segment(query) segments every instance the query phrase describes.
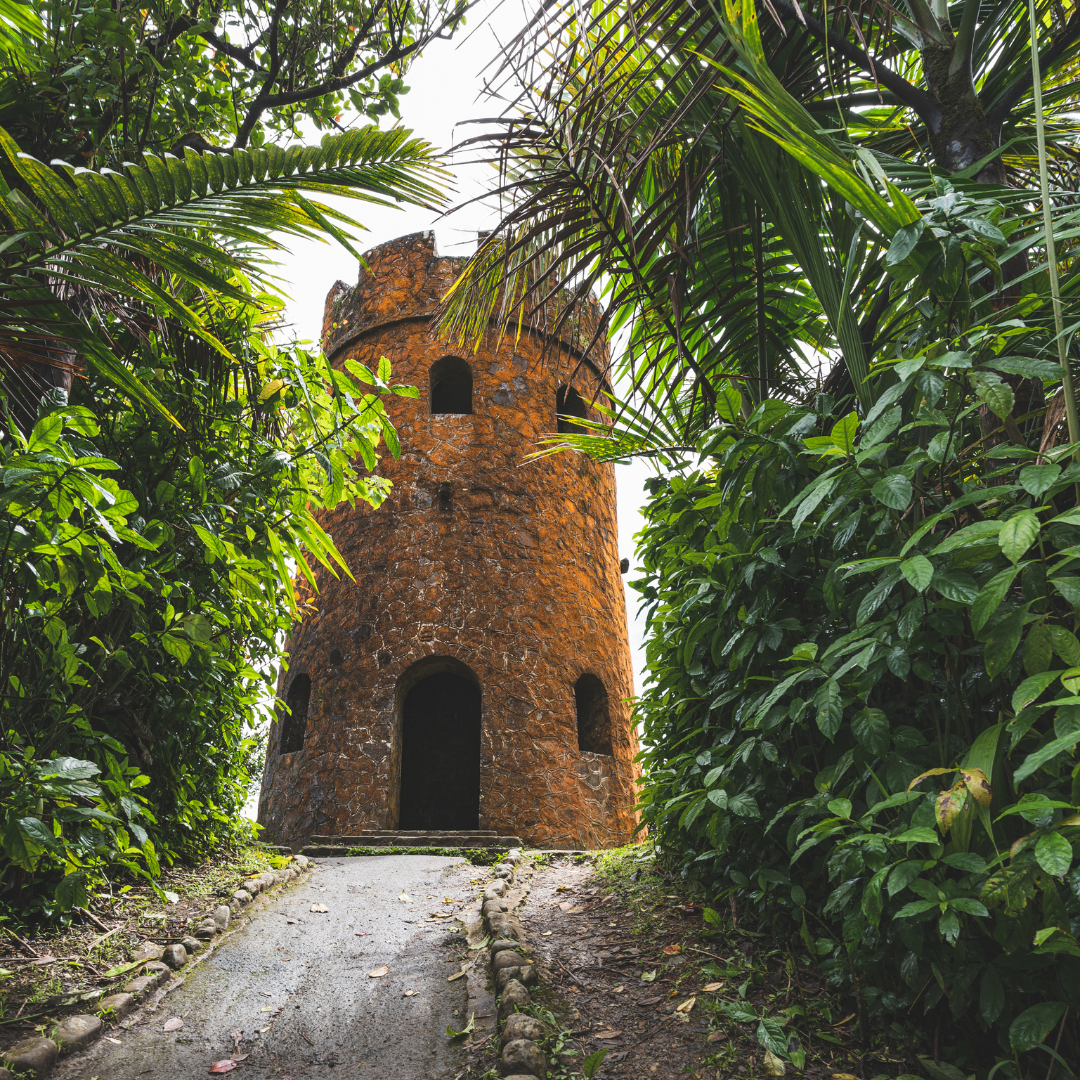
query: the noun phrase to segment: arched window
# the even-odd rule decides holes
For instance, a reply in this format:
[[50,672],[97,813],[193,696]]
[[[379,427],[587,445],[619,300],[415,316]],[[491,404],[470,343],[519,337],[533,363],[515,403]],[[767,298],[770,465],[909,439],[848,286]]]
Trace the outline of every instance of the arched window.
[[279,744],[279,753],[291,753],[301,750],[304,745],[311,688],[311,680],[308,674],[300,673],[292,680],[286,698],[286,708],[282,720]]
[[586,429],[573,422],[573,418],[582,419],[588,419],[587,407],[581,396],[572,386],[562,385],[558,388],[556,403],[558,433],[569,434],[584,433]]
[[574,687],[579,751],[608,755],[612,755],[611,724],[607,691],[600,679],[595,675],[586,673],[579,678]]
[[454,356],[447,356],[437,361],[431,366],[429,374],[430,386],[430,410],[432,414],[472,414],[472,373],[468,364],[461,358]]

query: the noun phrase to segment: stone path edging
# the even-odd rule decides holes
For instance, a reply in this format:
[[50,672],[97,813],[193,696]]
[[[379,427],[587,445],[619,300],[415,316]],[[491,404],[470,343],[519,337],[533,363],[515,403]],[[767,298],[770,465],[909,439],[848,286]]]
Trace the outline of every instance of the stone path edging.
[[526,938],[523,926],[515,913],[528,894],[527,882],[531,875],[523,866],[521,849],[512,849],[494,871],[494,880],[485,886],[481,903],[482,920],[490,942],[487,946],[491,980],[497,992],[497,1021],[503,1024],[499,1062],[499,1072],[510,1080],[546,1080],[546,1058],[538,1043],[545,1033],[540,1021],[521,1011],[531,1003],[530,988],[539,982],[536,969],[522,951]]
[[[233,894],[233,905],[219,905],[198,924],[192,936],[168,945],[162,950],[144,949],[145,955],[136,954],[136,959],[145,961],[138,975],[127,983],[121,992],[99,997],[97,1014],[76,1014],[65,1017],[55,1026],[51,1038],[30,1036],[1,1053],[0,1080],[12,1080],[12,1073],[28,1073],[37,1080],[48,1077],[59,1058],[86,1049],[105,1033],[104,1017],[120,1021],[139,1005],[139,998],[147,997],[142,1006],[152,1011],[170,993],[183,984],[189,971],[211,955],[216,946],[214,939],[227,931],[233,909],[249,904],[258,894],[278,885],[306,879],[307,857],[293,856],[292,866],[280,871],[264,873]],[[139,1018],[137,1013],[122,1026],[129,1027]]]

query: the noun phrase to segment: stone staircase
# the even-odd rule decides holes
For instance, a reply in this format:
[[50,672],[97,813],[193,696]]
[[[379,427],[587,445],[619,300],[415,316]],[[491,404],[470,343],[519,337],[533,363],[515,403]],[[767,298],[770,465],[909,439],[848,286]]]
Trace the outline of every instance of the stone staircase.
[[372,830],[354,835],[312,835],[300,852],[306,856],[327,856],[342,855],[352,848],[425,848],[506,850],[523,847],[519,837],[500,835],[494,830],[437,831],[415,830]]

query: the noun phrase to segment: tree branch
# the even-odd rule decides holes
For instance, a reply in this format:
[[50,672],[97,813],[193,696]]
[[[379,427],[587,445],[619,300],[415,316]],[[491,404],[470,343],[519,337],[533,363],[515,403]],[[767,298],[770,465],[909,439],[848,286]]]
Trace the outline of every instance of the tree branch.
[[263,71],[251,57],[251,45],[241,48],[234,45],[220,38],[215,32],[204,32],[198,35],[216,50],[237,61],[244,67],[249,70],[257,73]]
[[941,113],[930,95],[912,84],[881,62],[873,59],[863,50],[840,35],[830,32],[824,24],[811,15],[799,12],[786,0],[771,0],[773,7],[779,12],[783,12],[786,17],[802,24],[807,31],[850,61],[856,64],[883,86],[890,90],[902,104],[916,112],[929,129],[936,130],[940,123]]

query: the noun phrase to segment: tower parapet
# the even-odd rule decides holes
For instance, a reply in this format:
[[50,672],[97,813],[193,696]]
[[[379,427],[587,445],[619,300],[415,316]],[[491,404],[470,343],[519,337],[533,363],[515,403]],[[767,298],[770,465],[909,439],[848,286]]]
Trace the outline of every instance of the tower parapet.
[[588,308],[557,332],[529,329],[515,341],[491,328],[476,353],[456,353],[431,335],[430,317],[461,268],[462,260],[437,256],[431,232],[396,239],[367,253],[356,288],[337,283],[327,298],[323,330],[325,351],[336,366],[351,358],[373,368],[386,355],[397,381],[418,386],[420,399],[394,398],[388,407],[403,448],[399,461],[384,455],[377,471],[394,483],[383,507],[337,510],[323,521],[356,577],[336,579],[320,568],[313,612],[294,630],[279,693],[290,704],[271,728],[259,815],[271,837],[283,841],[384,829],[493,830],[545,847],[601,847],[628,841],[633,831],[637,742],[627,702],[633,688],[617,542],[614,468],[571,453],[527,462],[543,436],[557,429],[557,412],[584,417],[602,387],[603,360],[594,365],[580,350],[593,339],[598,312]]

